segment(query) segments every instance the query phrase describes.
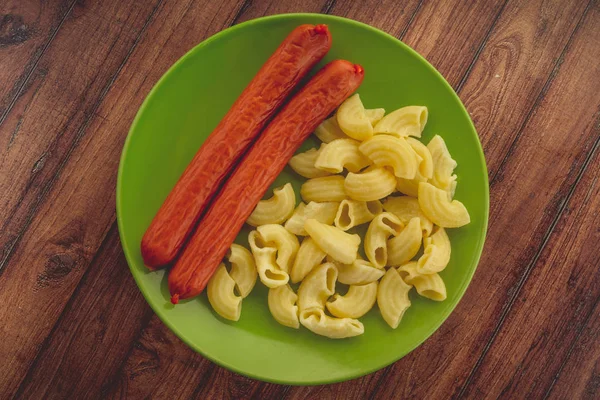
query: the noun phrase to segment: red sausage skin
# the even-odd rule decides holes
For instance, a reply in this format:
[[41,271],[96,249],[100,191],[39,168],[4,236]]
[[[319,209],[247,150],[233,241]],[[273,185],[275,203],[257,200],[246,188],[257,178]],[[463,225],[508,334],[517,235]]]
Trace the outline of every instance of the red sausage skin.
[[357,89],[362,82],[364,75],[363,68],[344,60],[337,60],[328,64],[295,96],[291,100],[270,123],[225,184],[199,225],[179,259],[175,264],[169,275],[169,289],[175,304],[181,299],[193,297],[202,292],[244,223],[268,188],[300,145],[328,115],[332,113],[345,99]]
[[152,270],[173,262],[218,188],[223,179],[233,167],[236,161],[264,127],[293,89],[306,74],[327,52],[331,45],[331,37],[326,25],[302,25],[293,30],[268,60],[238,98],[231,108],[204,143],[181,176],[157,213],[143,237],[141,244],[141,253],[146,266]]

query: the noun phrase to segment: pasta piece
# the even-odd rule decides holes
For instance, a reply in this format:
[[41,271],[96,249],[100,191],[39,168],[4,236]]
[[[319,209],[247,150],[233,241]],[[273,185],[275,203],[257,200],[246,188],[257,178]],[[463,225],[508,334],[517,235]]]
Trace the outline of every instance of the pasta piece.
[[359,318],[366,314],[373,306],[376,302],[378,282],[374,281],[365,285],[354,285],[350,286],[348,292],[344,295],[335,294],[331,300],[326,303],[327,310],[334,316],[340,318]]
[[423,130],[427,122],[428,116],[428,112],[427,107],[419,106],[407,106],[394,111],[388,114],[379,121],[374,128],[374,133],[385,133],[400,137],[414,136],[420,138]]
[[365,109],[360,99],[359,94],[355,94],[343,102],[338,109],[337,116],[337,120],[340,128],[346,135],[354,139],[361,141],[365,140],[373,136],[373,127],[369,119],[366,114]]
[[293,265],[290,276],[293,283],[301,282],[306,276],[311,271],[322,262],[326,255],[326,254],[316,243],[311,237],[305,237],[301,244]]
[[272,247],[268,247],[263,239],[257,231],[251,231],[248,238],[252,253],[254,257],[258,274],[261,281],[264,285],[270,288],[275,288],[287,284],[289,280],[289,274],[280,269],[276,262],[277,249]]
[[315,135],[324,143],[329,143],[334,140],[348,137],[340,128],[337,120],[337,116],[334,115],[333,117],[327,119],[317,127],[315,131]]
[[428,148],[423,143],[416,139],[409,136],[406,140],[413,150],[420,158],[419,166],[417,172],[422,178],[427,179],[431,179],[433,175],[433,170],[434,166],[433,163],[432,156]]
[[404,227],[400,220],[393,214],[388,212],[384,212],[376,216],[370,224],[364,239],[364,248],[367,257],[376,268],[384,268],[387,263],[387,240],[389,236],[397,236]]
[[381,199],[387,196],[393,192],[396,186],[396,179],[390,171],[382,167],[377,167],[358,174],[350,173],[346,176],[344,183],[344,190],[351,199],[362,201],[373,201]]
[[413,217],[400,233],[387,241],[387,249],[388,257],[386,266],[396,266],[401,265],[411,260],[419,251],[423,237],[421,227],[420,221],[418,217]]
[[310,179],[302,184],[300,193],[305,202],[315,201],[316,202],[339,202],[347,198],[346,192],[344,190],[344,176],[335,175],[331,176]]
[[213,309],[223,318],[234,321],[238,321],[241,315],[242,297],[238,296],[234,293],[235,282],[229,275],[224,264],[220,264],[216,271],[207,284],[207,297]]
[[383,208],[387,211],[392,213],[398,217],[403,224],[407,225],[412,218],[417,217],[420,219],[420,224],[424,237],[428,237],[431,233],[433,228],[433,224],[429,218],[422,211],[417,198],[406,196],[400,196],[396,197],[389,197],[383,204]]
[[382,204],[378,201],[368,201],[368,202],[352,200],[343,200],[340,204],[337,211],[334,222],[335,222],[335,226],[345,231],[351,228],[370,221],[378,214],[382,212]]
[[430,237],[424,239],[424,254],[419,259],[417,263],[418,264],[417,271],[420,274],[430,274],[439,272],[446,268],[450,260],[451,254],[451,243],[444,229],[445,228],[440,228]]
[[378,109],[365,109],[365,113],[370,122],[372,126],[374,126],[382,119],[385,114],[385,109],[381,108],[376,108]]
[[330,175],[328,171],[321,170],[315,167],[315,163],[319,155],[320,151],[314,148],[302,153],[294,155],[289,161],[288,164],[295,172],[303,177],[308,178],[313,178],[324,177]]
[[227,259],[231,265],[230,276],[234,281],[242,298],[245,298],[251,292],[255,285],[258,273],[257,272],[253,255],[249,250],[242,246],[234,243],[231,246]]
[[268,245],[277,249],[277,254],[276,263],[282,271],[289,273],[299,248],[299,242],[296,236],[287,231],[283,226],[275,224],[270,224],[257,227],[257,231]]
[[334,318],[326,315],[322,309],[314,308],[316,309],[305,310],[300,312],[300,320],[301,324],[314,333],[333,339],[339,339],[357,336],[364,333],[364,327],[362,323],[356,319],[346,318]]
[[338,282],[349,285],[364,285],[379,280],[384,274],[386,270],[376,268],[368,261],[357,259],[351,264],[347,264],[335,263],[338,270]]
[[436,187],[450,193],[450,200],[453,196],[456,185],[457,176],[452,174],[458,163],[452,158],[442,137],[436,134],[431,140],[427,146],[431,154],[433,163],[433,175],[430,182],[432,184]]
[[287,183],[282,187],[274,189],[273,193],[273,197],[267,200],[261,200],[257,205],[247,221],[248,225],[256,226],[268,224],[281,224],[291,216],[295,207],[295,195],[291,183]]
[[300,311],[315,308],[324,309],[327,299],[335,293],[335,284],[338,274],[337,269],[333,263],[324,263],[312,270],[301,283],[298,290],[298,306]]
[[325,145],[320,149],[319,154],[314,164],[316,168],[331,173],[341,173],[345,167],[349,172],[357,172],[364,168],[370,164],[370,160],[359,151],[359,147],[360,143],[352,139],[336,139]]
[[271,313],[275,320],[282,325],[296,329],[299,329],[298,308],[297,304],[298,297],[291,288],[289,284],[272,289],[269,289],[268,296],[268,306]]
[[336,202],[324,202],[320,203],[311,201],[307,204],[303,203],[299,204],[291,218],[287,220],[284,226],[289,232],[299,236],[306,236],[307,232],[304,228],[305,221],[308,219],[315,219],[320,222],[329,225],[333,224],[340,203]]
[[341,263],[350,264],[357,258],[358,248],[360,244],[360,236],[356,234],[348,234],[338,228],[321,223],[314,219],[308,219],[305,224],[305,229],[310,236],[322,250]]
[[411,304],[408,294],[412,287],[404,282],[399,273],[395,268],[389,268],[379,283],[377,294],[377,303],[383,318],[391,328],[395,329],[399,324],[404,314]]
[[388,135],[383,134],[376,135],[360,144],[359,150],[371,160],[377,166],[382,167],[387,166],[393,170],[396,177],[410,179],[414,179],[416,175],[421,159],[404,138],[400,138]]
[[407,284],[414,286],[418,293],[420,295],[435,301],[442,301],[447,298],[446,287],[441,277],[437,273],[431,274],[419,274],[417,271],[417,262],[410,262],[398,268],[399,273]]
[[422,211],[434,224],[444,228],[452,228],[464,226],[470,222],[470,216],[465,206],[459,200],[450,200],[447,192],[428,183],[420,183],[418,201]]

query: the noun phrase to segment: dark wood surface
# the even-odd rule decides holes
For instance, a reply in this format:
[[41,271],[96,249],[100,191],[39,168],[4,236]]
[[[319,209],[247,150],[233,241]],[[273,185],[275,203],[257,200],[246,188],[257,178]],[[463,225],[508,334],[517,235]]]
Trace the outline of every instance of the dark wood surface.
[[[269,0],[5,0],[0,3],[0,381],[0,398],[300,398],[426,398],[600,398],[600,23],[600,1],[594,0],[403,1]],[[115,221],[114,190],[120,152],[132,119],[145,96],[168,67],[198,42],[232,25],[265,15],[297,11],[329,13],[363,21],[398,37],[428,59],[455,88],[471,115],[484,146],[489,171],[491,201],[489,231],[482,259],[469,289],[452,315],[430,339],[399,362],[365,377],[338,384],[313,387],[293,387],[263,383],[224,370],[190,350],[164,326],[148,307],[131,277],[121,249]]]

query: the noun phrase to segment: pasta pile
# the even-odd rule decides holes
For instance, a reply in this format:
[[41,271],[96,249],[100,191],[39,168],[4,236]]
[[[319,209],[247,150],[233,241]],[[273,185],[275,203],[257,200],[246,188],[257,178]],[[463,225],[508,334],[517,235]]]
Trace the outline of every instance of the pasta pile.
[[[208,283],[208,298],[215,311],[224,318],[236,321],[240,318],[242,300],[252,290],[257,278],[269,288],[268,305],[272,315],[280,324],[297,329],[302,325],[317,334],[332,338],[347,338],[364,333],[364,325],[358,320],[377,303],[383,318],[391,328],[396,328],[410,305],[409,291],[414,287],[419,295],[435,301],[446,300],[446,287],[439,273],[450,263],[451,245],[445,229],[460,227],[470,222],[469,213],[461,202],[453,199],[457,181],[454,170],[458,164],[452,158],[443,139],[437,135],[426,145],[419,141],[428,117],[427,107],[406,106],[385,115],[385,109],[365,109],[357,93],[340,106],[336,115],[323,122],[314,132],[322,143],[320,147],[296,155],[288,162],[292,169],[306,179],[299,192],[303,200],[297,207],[291,183],[274,190],[272,198],[260,201],[246,223],[257,228],[249,234],[250,250],[234,243],[227,258],[231,266],[229,273],[223,263]],[[364,224],[369,224],[364,237],[347,231]],[[346,294],[336,293],[336,282],[349,286]],[[365,258],[358,253],[362,242]],[[299,284],[296,293],[290,284]],[[400,191],[400,196],[389,196]]]

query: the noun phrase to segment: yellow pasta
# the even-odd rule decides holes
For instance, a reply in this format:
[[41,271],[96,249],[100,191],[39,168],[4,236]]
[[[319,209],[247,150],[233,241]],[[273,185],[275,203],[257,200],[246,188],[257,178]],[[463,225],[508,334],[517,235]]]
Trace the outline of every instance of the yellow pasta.
[[362,201],[373,201],[381,199],[389,195],[395,190],[396,184],[396,178],[390,171],[382,167],[377,167],[357,174],[349,172],[344,181],[344,188],[345,192],[351,199]]
[[431,184],[438,188],[450,193],[450,200],[453,196],[456,185],[457,176],[452,174],[457,165],[456,161],[452,158],[442,137],[436,135],[429,143],[427,146],[431,154],[433,163],[433,175],[430,181]]
[[387,266],[399,266],[411,260],[418,252],[421,246],[422,239],[423,239],[420,221],[418,217],[413,217],[400,233],[387,241]]
[[425,180],[432,178],[433,174],[433,161],[432,156],[428,148],[423,143],[416,139],[411,137],[407,137],[406,142],[410,145],[413,150],[420,158],[417,174]]
[[377,281],[362,285],[353,285],[349,287],[348,292],[344,295],[335,294],[332,299],[326,303],[327,310],[334,316],[340,318],[359,318],[366,314],[373,306],[375,304],[377,295]]
[[298,297],[287,283],[286,285],[278,287],[273,289],[269,289],[268,296],[268,306],[272,315],[276,321],[285,326],[297,329],[299,328],[298,309],[297,303]]
[[359,151],[359,147],[360,143],[355,140],[349,139],[336,139],[325,145],[320,149],[319,154],[314,164],[316,168],[331,173],[338,173],[342,172],[344,168],[351,172],[357,172],[364,168],[370,164],[370,160]]
[[230,276],[234,281],[242,298],[244,298],[251,292],[255,285],[257,277],[257,272],[254,258],[251,252],[244,247],[234,243],[232,244],[227,256],[228,261],[231,265]]
[[407,106],[394,111],[388,114],[384,117],[375,125],[374,130],[375,133],[385,133],[400,137],[412,136],[421,137],[421,134],[427,122],[428,116],[428,111],[426,107],[418,106]]
[[393,170],[396,177],[410,179],[414,179],[416,175],[421,159],[404,138],[400,138],[384,134],[378,134],[360,144],[359,150],[372,161],[376,166],[383,167],[389,167]]
[[270,288],[275,288],[287,284],[289,280],[289,276],[287,272],[281,270],[276,261],[277,249],[273,247],[268,247],[264,240],[257,231],[251,231],[248,238],[252,253],[254,257],[258,274],[261,281],[264,285]]
[[276,262],[282,271],[289,273],[300,245],[297,237],[286,230],[283,226],[275,224],[270,224],[257,227],[257,231],[263,239],[269,246],[277,249],[277,255]]
[[226,319],[234,321],[238,321],[241,315],[242,297],[236,295],[234,291],[235,286],[235,282],[229,275],[224,264],[221,263],[207,284],[207,297],[213,309],[221,316]]
[[273,193],[273,197],[267,200],[263,200],[259,202],[250,216],[247,221],[248,225],[256,226],[268,224],[281,224],[291,216],[295,207],[295,196],[292,184],[288,183],[282,187],[274,189]]
[[420,219],[420,225],[423,232],[423,236],[426,237],[430,235],[433,229],[433,222],[425,215],[421,209],[419,202],[416,198],[408,196],[399,196],[397,197],[388,197],[383,204],[383,208],[387,211],[392,213],[398,217],[403,224],[407,225],[412,218],[417,217]]
[[424,239],[424,254],[419,259],[417,263],[417,272],[421,274],[430,274],[439,272],[446,268],[450,260],[451,254],[451,243],[444,228],[440,228],[430,237]]
[[336,227],[323,224],[314,219],[308,219],[305,224],[305,229],[310,236],[320,248],[337,261],[346,264],[351,264],[357,258],[358,248],[361,242],[359,235],[355,234],[351,235]]
[[329,143],[334,140],[348,137],[340,128],[337,121],[337,116],[332,116],[334,117],[329,118],[322,123],[317,127],[315,131],[315,135],[324,143]]
[[372,126],[374,126],[382,119],[385,114],[385,109],[381,108],[376,108],[378,109],[365,109],[365,113],[370,122]]
[[389,236],[396,235],[403,229],[403,225],[399,219],[393,214],[388,212],[384,212],[376,216],[370,224],[364,239],[364,248],[367,257],[376,268],[384,268],[387,263],[387,240]]
[[315,309],[304,310],[300,312],[300,320],[301,324],[314,333],[333,339],[339,339],[357,336],[364,333],[364,327],[362,323],[356,319],[346,318],[334,318],[326,315],[322,309],[315,308]]
[[347,264],[335,263],[338,270],[338,282],[349,285],[364,285],[379,280],[384,274],[386,270],[375,268],[369,261],[357,259],[351,264]]
[[320,222],[329,225],[333,224],[340,203],[336,202],[324,202],[320,203],[311,201],[308,204],[300,203],[290,218],[286,222],[284,226],[289,232],[299,236],[306,236],[307,232],[304,228],[305,221],[308,219],[315,219]]
[[465,206],[459,200],[450,200],[447,192],[428,183],[420,183],[418,201],[422,211],[433,223],[441,227],[448,228],[454,228],[464,226],[470,222],[470,216]]
[[333,263],[325,263],[318,266],[311,271],[301,283],[298,290],[298,306],[300,311],[315,308],[324,309],[327,299],[335,293],[335,284],[337,277],[337,269]]
[[302,184],[300,194],[305,202],[315,201],[316,202],[339,202],[348,197],[344,189],[345,181],[343,176],[336,175],[310,179]]
[[377,303],[383,318],[391,328],[395,329],[399,324],[404,314],[411,304],[408,294],[412,287],[404,282],[399,273],[395,268],[389,268],[379,283],[377,295]]
[[315,167],[315,163],[320,153],[320,149],[318,150],[313,148],[305,152],[295,155],[289,160],[288,164],[295,172],[303,177],[308,178],[313,178],[324,177],[332,174],[328,172]]
[[378,201],[368,201],[368,202],[352,200],[343,200],[339,206],[334,220],[335,226],[345,231],[351,228],[365,223],[370,221],[378,214],[382,212],[382,204]]
[[307,237],[303,240],[296,257],[291,272],[290,277],[293,283],[301,282],[306,276],[312,269],[321,264],[326,255],[326,254],[316,243],[311,237]]
[[346,135],[354,139],[361,141],[368,139],[373,135],[373,127],[369,119],[366,114],[365,109],[360,99],[359,94],[355,94],[343,102],[338,109],[337,116],[337,120],[340,128]]
[[437,273],[429,274],[419,274],[417,271],[417,262],[411,262],[397,268],[400,274],[406,283],[414,286],[418,294],[435,301],[442,301],[447,298],[446,287],[441,277]]

